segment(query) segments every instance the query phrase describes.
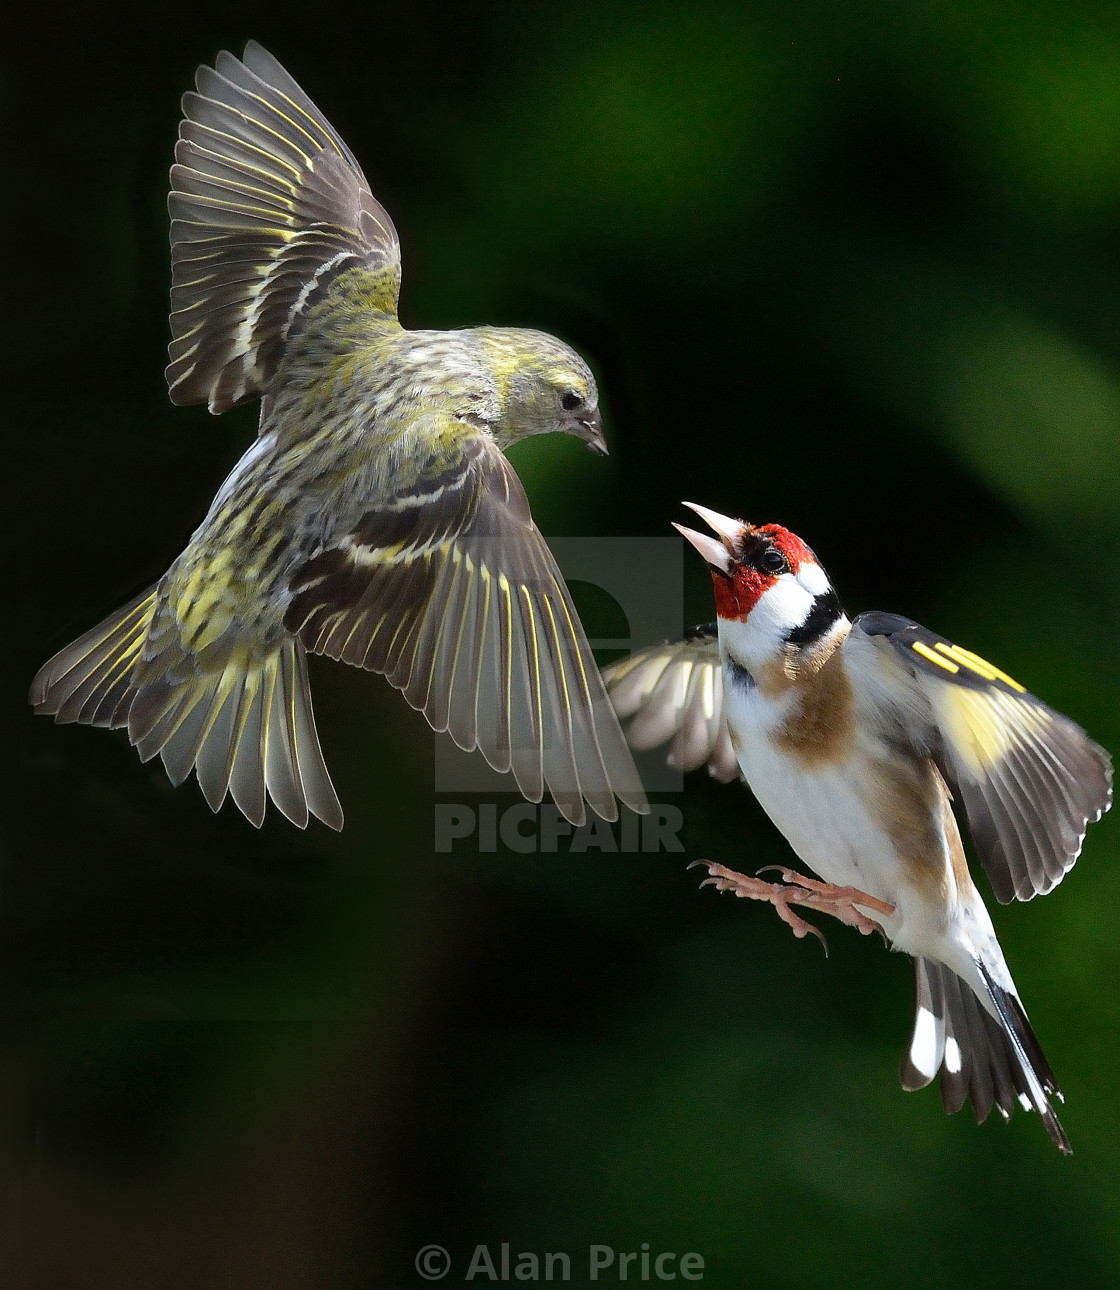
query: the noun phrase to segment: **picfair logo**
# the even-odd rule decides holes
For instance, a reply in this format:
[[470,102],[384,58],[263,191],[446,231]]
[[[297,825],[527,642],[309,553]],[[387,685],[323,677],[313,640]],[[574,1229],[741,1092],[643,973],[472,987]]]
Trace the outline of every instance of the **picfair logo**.
[[685,848],[679,837],[684,818],[680,808],[671,804],[651,803],[649,815],[641,816],[623,808],[619,820],[611,823],[590,812],[584,825],[576,826],[567,821],[554,804],[518,802],[502,808],[492,801],[473,805],[464,803],[437,803],[434,808],[434,850],[438,853],[451,853],[458,849],[475,853],[495,853],[500,847],[521,854],[548,854],[562,852],[573,854],[598,853],[602,854],[681,853]]

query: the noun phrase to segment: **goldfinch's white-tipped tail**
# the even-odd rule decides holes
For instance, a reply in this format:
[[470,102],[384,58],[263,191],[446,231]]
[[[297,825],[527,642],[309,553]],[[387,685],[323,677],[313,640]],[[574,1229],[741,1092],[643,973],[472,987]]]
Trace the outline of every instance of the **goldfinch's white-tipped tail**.
[[1072,1146],[1054,1111],[1051,1099],[1062,1097],[1052,1071],[1016,994],[998,984],[979,958],[976,965],[991,1009],[950,968],[926,958],[916,958],[917,1008],[912,1040],[901,1062],[900,1081],[907,1091],[927,1086],[940,1070],[942,1099],[947,1112],[954,1113],[970,1100],[978,1123],[983,1121],[994,1106],[1008,1119],[1017,1106],[1038,1111],[1050,1137],[1064,1154],[1072,1154]]

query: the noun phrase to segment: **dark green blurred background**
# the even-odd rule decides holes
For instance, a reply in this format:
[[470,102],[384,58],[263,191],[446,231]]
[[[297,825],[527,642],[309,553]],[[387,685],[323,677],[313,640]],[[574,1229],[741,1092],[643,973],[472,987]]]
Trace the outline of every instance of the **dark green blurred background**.
[[[1076,872],[1048,899],[992,912],[1025,1001],[1065,1090],[1074,1158],[1061,1159],[1032,1115],[983,1125],[944,1116],[936,1092],[903,1095],[894,1072],[911,1020],[910,964],[837,924],[829,960],[762,908],[699,891],[683,862],[702,854],[748,869],[789,855],[745,792],[695,778],[681,798],[687,856],[432,855],[432,736],[382,680],[330,664],[312,668],[320,730],[348,820],[341,837],[270,818],[259,835],[231,809],[212,817],[193,781],[176,792],[118,736],[31,718],[25,686],[46,656],[161,574],[254,434],[256,411],[173,410],[164,389],[168,268],[165,192],[181,97],[198,63],[256,36],[284,62],[350,143],[402,235],[405,325],[524,324],[559,333],[586,354],[600,377],[613,456],[601,463],[572,441],[527,443],[515,454],[542,526],[553,534],[665,534],[682,497],[794,528],[818,550],[850,608],[902,611],[989,657],[1117,749],[1120,507],[1120,14],[1112,4],[823,4],[231,4],[139,9],[62,3],[10,20],[5,49],[6,420],[15,451],[6,491],[15,604],[5,691],[21,747],[0,891],[0,983],[8,1019],[0,1068],[8,1285],[241,1289],[418,1285],[413,1252],[430,1241],[450,1249],[458,1285],[475,1244],[571,1253],[581,1283],[590,1243],[703,1254],[706,1284],[721,1286],[1115,1286],[1120,1280],[1116,818],[1094,828]],[[689,558],[683,622],[711,617],[706,573]]]

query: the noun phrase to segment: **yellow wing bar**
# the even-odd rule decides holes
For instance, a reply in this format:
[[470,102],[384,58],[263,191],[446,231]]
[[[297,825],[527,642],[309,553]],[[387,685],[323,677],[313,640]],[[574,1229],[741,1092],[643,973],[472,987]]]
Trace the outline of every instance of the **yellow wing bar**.
[[[1001,680],[1019,693],[1026,693],[1026,689],[1007,674],[974,653],[960,646],[942,641],[937,641],[934,648],[958,664],[970,669],[987,680]],[[920,652],[936,661],[940,661],[926,648],[920,648]],[[916,642],[914,648],[919,650],[920,642]]]

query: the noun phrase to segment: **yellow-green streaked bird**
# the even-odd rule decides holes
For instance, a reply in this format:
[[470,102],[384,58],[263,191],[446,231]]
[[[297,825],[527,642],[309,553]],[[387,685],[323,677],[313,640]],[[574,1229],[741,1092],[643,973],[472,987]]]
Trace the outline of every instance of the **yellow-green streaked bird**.
[[538,802],[546,786],[568,821],[584,822],[584,801],[608,821],[617,818],[616,797],[639,812],[649,808],[569,594],[503,449],[528,435],[565,431],[605,453],[594,378],[581,357],[554,337],[526,329],[404,330],[397,318],[400,265],[398,236],[346,145],[281,64],[252,41],[241,60],[223,51],[185,96],[169,200],[173,273],[169,389],[175,404],[207,403],[214,414],[260,397],[260,434],[220,488],[202,524],[159,583],[50,660],[32,682],[31,703],[57,720],[125,728],[144,761],[158,754],[176,785],[194,769],[208,804],[217,811],[228,791],[250,822],[262,824],[267,794],[288,819],[303,828],[310,813],[337,829],[344,819],[315,732],[305,655],[308,650],[382,673],[435,728],[514,776],[525,797]]

